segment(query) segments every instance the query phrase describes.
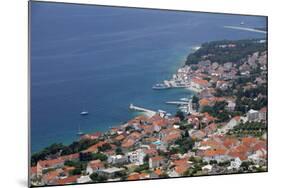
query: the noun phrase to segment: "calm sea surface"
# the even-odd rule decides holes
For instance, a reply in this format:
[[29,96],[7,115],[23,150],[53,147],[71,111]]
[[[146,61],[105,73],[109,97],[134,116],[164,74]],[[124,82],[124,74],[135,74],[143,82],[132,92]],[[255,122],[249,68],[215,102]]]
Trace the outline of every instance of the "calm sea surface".
[[[183,65],[186,57],[193,47],[207,41],[226,39],[239,39],[264,37],[264,34],[222,28],[226,25],[238,26],[243,21],[247,27],[262,27],[266,25],[266,19],[262,17],[182,12],[121,8],[90,6],[31,2],[31,8],[31,145],[32,153],[55,142],[61,142],[67,144],[75,140],[79,124],[83,132],[106,131],[109,127],[118,125],[132,118],[135,114],[129,111],[128,107],[130,103],[154,110],[162,109],[175,114],[176,108],[165,104],[165,101],[178,99],[191,96],[189,91],[182,89],[156,91],[151,89],[152,85],[165,79],[169,79],[176,69]],[[89,111],[89,116],[82,117],[78,114],[83,110]]]

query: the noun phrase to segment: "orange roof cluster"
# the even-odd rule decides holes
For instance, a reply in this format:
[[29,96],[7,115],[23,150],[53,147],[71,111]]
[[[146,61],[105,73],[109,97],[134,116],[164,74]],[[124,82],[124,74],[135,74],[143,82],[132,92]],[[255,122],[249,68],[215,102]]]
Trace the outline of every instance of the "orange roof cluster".
[[131,139],[127,139],[122,142],[122,147],[124,148],[128,148],[132,147],[135,143],[135,140]]
[[138,173],[132,173],[128,176],[127,180],[139,180],[140,178],[140,174]]
[[158,161],[162,161],[164,158],[161,156],[157,156],[150,158],[152,161],[153,162]]
[[205,80],[198,78],[193,78],[192,81],[193,82],[200,85],[205,86],[207,86],[209,82],[206,80]]
[[157,168],[159,169],[154,170],[154,173],[159,176],[163,173],[161,169]]
[[121,140],[125,139],[125,136],[121,134],[121,135],[116,136],[118,137],[113,138],[118,141],[123,141]]
[[128,134],[128,138],[135,140],[136,140],[140,139],[142,135],[140,135],[142,134],[138,132],[135,132],[131,133],[129,136]]
[[173,161],[173,163],[175,166],[174,168],[175,172],[176,172],[181,175],[188,169],[190,165],[189,166],[188,159],[186,158],[182,158],[184,159],[181,159]]
[[252,137],[245,137],[241,139],[241,141],[234,137],[224,136],[215,136],[208,140],[200,142],[201,147],[202,146],[209,146],[212,148],[208,150],[206,150],[202,153],[200,154],[204,157],[205,156],[210,156],[208,157],[219,155],[224,155],[224,154],[228,155],[232,157],[237,157],[241,159],[239,160],[246,160],[250,154],[251,154],[259,150],[261,151],[265,151],[267,150],[266,143],[264,140],[260,140],[256,138]]
[[208,106],[210,102],[209,99],[205,98],[203,98],[199,100],[199,105],[202,106]]
[[97,152],[98,151],[98,147],[100,147],[107,143],[108,142],[102,141],[101,141],[96,144],[89,147],[88,149],[84,150],[84,152],[92,152],[90,153]]
[[169,143],[174,141],[180,138],[181,138],[181,133],[179,132],[176,132],[169,134],[161,140],[164,142],[165,142]]
[[58,179],[59,176],[62,172],[62,170],[55,170],[51,171],[43,175],[43,177],[42,177],[44,182],[48,182],[47,183],[55,181],[57,179]]
[[48,160],[38,161],[38,163],[41,167],[46,168],[61,164],[68,160],[72,160],[80,158],[79,157],[79,153],[74,153],[76,154],[72,154],[59,157],[60,158],[52,159]]
[[227,154],[227,150],[225,149],[209,149],[211,150],[206,150],[203,155],[208,157],[212,157],[220,155],[226,155]]
[[151,149],[153,148],[149,149],[148,149],[144,151],[145,153],[146,154],[150,156],[153,156],[158,154],[157,150],[155,149]]

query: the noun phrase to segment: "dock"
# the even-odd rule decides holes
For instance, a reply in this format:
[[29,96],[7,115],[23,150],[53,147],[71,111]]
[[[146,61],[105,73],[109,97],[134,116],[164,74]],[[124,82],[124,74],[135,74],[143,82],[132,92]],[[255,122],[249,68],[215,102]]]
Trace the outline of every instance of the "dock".
[[177,105],[188,105],[189,103],[185,101],[167,101],[166,104]]
[[157,113],[155,111],[141,107],[136,106],[132,104],[130,104],[129,107],[130,110],[132,110],[146,113],[147,115],[151,117],[155,115]]

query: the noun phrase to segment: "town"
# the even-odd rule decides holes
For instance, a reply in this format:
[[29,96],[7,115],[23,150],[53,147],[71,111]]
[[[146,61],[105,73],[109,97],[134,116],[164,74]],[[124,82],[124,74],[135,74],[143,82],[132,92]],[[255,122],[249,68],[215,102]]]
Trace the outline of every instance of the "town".
[[[78,140],[67,146],[60,144],[54,144],[32,155],[30,175],[33,186],[74,184],[79,183],[96,183],[112,181],[153,179],[175,177],[184,177],[208,175],[259,172],[267,172],[267,45],[265,40],[257,39],[252,40],[220,41],[205,43],[199,48],[188,56],[185,65],[178,69],[171,79],[164,81],[164,85],[170,89],[177,87],[183,87],[195,93],[188,103],[180,105],[189,108],[179,108],[178,112],[172,115],[161,112],[151,113],[136,116],[125,123],[112,128],[104,133],[97,132],[83,135]],[[136,108],[132,104],[130,108]]]

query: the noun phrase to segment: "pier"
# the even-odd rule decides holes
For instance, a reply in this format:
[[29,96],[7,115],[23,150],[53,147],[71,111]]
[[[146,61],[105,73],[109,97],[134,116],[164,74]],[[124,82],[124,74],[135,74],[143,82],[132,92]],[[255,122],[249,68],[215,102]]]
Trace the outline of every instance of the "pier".
[[153,116],[157,113],[155,111],[140,107],[136,106],[132,104],[130,104],[129,109],[132,110],[139,111],[140,112],[144,112],[149,116]]
[[166,104],[177,105],[188,105],[189,103],[185,101],[167,101]]

